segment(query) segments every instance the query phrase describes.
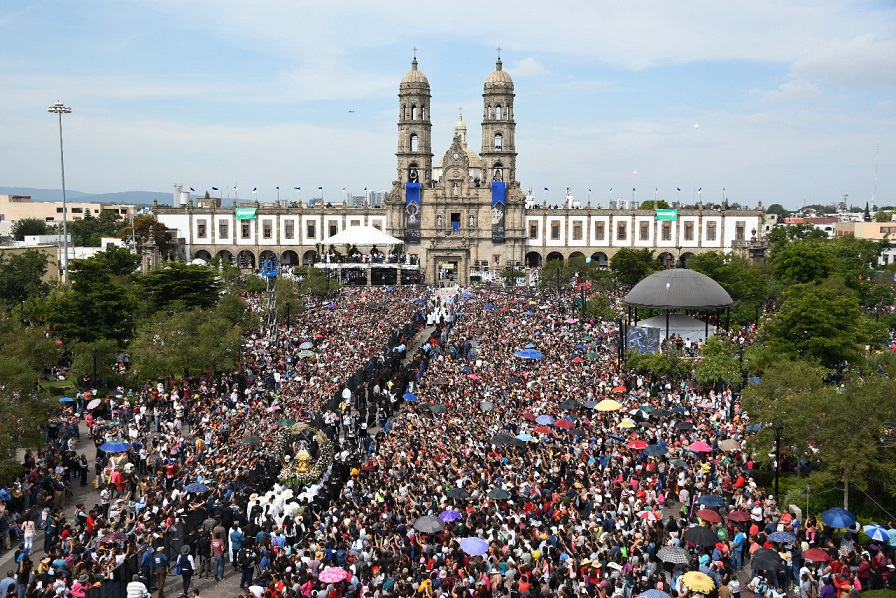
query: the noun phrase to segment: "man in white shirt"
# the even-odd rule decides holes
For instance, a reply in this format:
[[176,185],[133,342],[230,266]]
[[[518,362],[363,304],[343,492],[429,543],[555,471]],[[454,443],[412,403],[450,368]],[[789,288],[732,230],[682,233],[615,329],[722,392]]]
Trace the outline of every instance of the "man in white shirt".
[[149,593],[139,574],[134,574],[132,577],[132,581],[128,583],[126,591],[127,591],[127,598],[149,598]]

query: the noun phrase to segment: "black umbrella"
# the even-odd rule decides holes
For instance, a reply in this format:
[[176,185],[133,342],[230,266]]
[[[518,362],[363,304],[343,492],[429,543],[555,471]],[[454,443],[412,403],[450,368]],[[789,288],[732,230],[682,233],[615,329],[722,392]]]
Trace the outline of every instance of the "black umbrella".
[[687,463],[683,460],[679,459],[670,459],[670,464],[676,467],[684,468],[687,467]]
[[490,443],[497,447],[503,446],[511,443],[515,438],[507,434],[500,433],[492,436]]
[[725,500],[717,496],[711,495],[702,495],[697,499],[697,503],[705,507],[712,508],[718,508],[726,505]]
[[714,546],[718,541],[717,535],[709,528],[703,526],[689,527],[684,533],[683,538],[686,541],[699,546]]
[[415,520],[414,524],[414,528],[421,532],[428,533],[436,533],[444,529],[445,523],[436,516],[430,515],[422,516]]
[[525,441],[521,440],[517,438],[513,438],[509,444],[511,446],[512,446],[520,448],[528,448],[528,443]]
[[567,433],[568,433],[573,436],[578,436],[582,438],[583,438],[587,435],[586,431],[578,428],[569,428],[571,429],[567,429]]
[[662,456],[667,454],[669,452],[665,446],[657,444],[651,444],[644,449],[643,453],[648,456]]
[[562,409],[569,410],[581,408],[582,406],[580,403],[572,399],[566,399],[557,405]]
[[690,430],[694,428],[694,423],[685,421],[680,421],[675,423],[674,427],[679,430],[685,431]]
[[450,489],[446,492],[446,496],[453,499],[458,500],[465,500],[470,498],[470,493],[464,489],[455,487]]
[[752,569],[764,571],[775,571],[784,567],[784,561],[776,551],[762,548],[757,550],[751,556],[750,565]]
[[254,435],[250,435],[242,439],[240,442],[241,445],[258,445],[263,443],[263,440],[259,437]]
[[502,489],[498,488],[492,490],[487,494],[488,498],[495,500],[504,500],[509,499],[511,495],[509,491]]

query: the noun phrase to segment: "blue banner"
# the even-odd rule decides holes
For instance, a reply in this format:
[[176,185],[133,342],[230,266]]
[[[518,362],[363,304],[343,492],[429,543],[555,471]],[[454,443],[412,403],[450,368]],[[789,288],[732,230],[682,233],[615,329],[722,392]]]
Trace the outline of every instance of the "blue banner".
[[421,219],[421,206],[420,183],[406,183],[406,228],[405,241],[408,243],[420,243],[421,231],[421,227],[420,223]]
[[492,200],[492,241],[501,243],[505,242],[505,224],[506,202],[506,184],[503,182],[491,182]]

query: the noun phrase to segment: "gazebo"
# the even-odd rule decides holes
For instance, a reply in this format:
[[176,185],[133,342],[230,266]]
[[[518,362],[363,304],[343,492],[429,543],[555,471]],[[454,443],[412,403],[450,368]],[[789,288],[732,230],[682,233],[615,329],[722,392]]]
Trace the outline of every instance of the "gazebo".
[[[725,309],[733,305],[733,301],[725,289],[710,277],[693,270],[679,268],[663,270],[648,276],[633,287],[624,300],[627,307],[626,335],[630,324],[638,325],[638,307],[665,311],[665,338],[669,338],[670,328],[670,312],[682,310],[698,312]],[[704,339],[710,335],[708,321],[704,320]],[[626,344],[624,340],[620,345],[623,352]],[[657,324],[654,317],[652,324]]]

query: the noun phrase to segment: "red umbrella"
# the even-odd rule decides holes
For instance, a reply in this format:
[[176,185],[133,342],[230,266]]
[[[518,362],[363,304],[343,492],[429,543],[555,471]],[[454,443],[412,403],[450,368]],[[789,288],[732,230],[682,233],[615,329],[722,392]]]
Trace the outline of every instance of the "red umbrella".
[[816,548],[812,548],[802,552],[802,557],[807,560],[815,562],[826,562],[831,559],[830,555],[825,551],[821,549]]
[[536,418],[533,413],[524,413],[522,417],[527,420],[531,422],[534,422]]
[[751,518],[751,514],[745,511],[736,510],[738,511],[733,511],[728,514],[728,519],[732,521],[739,522],[744,522],[749,521]]
[[688,450],[695,452],[700,452],[707,453],[712,452],[712,447],[708,444],[702,441],[698,441],[693,443],[688,446]]
[[567,419],[560,418],[562,419],[557,420],[553,425],[558,428],[569,429],[573,427],[573,424]]
[[642,450],[648,446],[648,442],[644,440],[633,440],[628,443],[628,447],[635,450]]
[[580,357],[576,357],[572,359],[573,364],[574,363],[580,363],[584,360]]
[[534,431],[544,434],[550,433],[554,430],[548,426],[536,426],[535,428],[534,426]]
[[720,523],[722,519],[721,515],[717,512],[713,510],[709,509],[702,509],[696,512],[697,517],[709,522],[714,523]]
[[662,521],[662,513],[659,511],[653,511],[645,510],[637,513],[638,517],[645,520],[650,521]]
[[624,386],[619,386],[612,388],[612,392],[617,393],[621,393],[626,391],[626,387]]

